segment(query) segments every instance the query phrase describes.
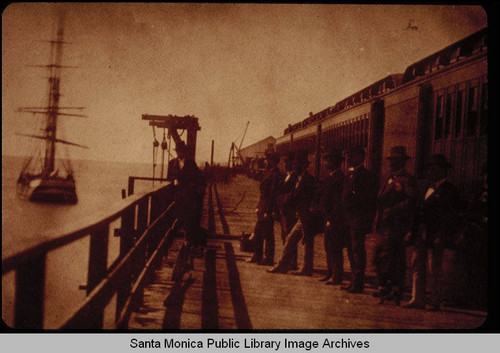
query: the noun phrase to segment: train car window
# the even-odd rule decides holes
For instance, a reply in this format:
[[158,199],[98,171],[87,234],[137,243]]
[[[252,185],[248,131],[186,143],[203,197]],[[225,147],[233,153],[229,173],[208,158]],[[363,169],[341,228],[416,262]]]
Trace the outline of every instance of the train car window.
[[478,108],[477,104],[478,96],[478,86],[474,86],[469,89],[468,111],[467,118],[467,136],[470,137],[476,134],[478,115],[477,108]]
[[460,47],[456,47],[450,54],[450,58],[449,62],[452,63],[453,63],[459,60]]
[[358,126],[359,126],[358,122],[358,118],[356,118],[356,119],[353,123],[353,143],[357,145],[359,141],[358,140]]
[[368,138],[369,120],[369,116],[367,113],[364,126],[364,141],[363,145],[366,146],[368,145]]
[[357,143],[358,145],[358,122],[356,117],[356,119],[352,125],[352,135],[353,135],[352,139],[352,143],[356,145]]
[[435,140],[440,140],[443,136],[443,96],[437,96],[436,99],[436,103],[435,108],[436,106],[435,115],[435,135],[434,133]]
[[341,144],[342,148],[345,148],[346,146],[346,126],[343,122],[343,124],[341,128]]
[[464,102],[464,97],[465,93],[463,89],[458,92],[457,99],[455,115],[454,128],[455,138],[458,138],[462,136],[462,121]]
[[488,112],[488,84],[487,82],[483,84],[482,89],[482,102],[481,117],[481,121],[480,134],[482,135],[486,135],[487,133]]
[[454,94],[450,93],[447,96],[446,101],[444,119],[444,138],[447,139],[450,137],[451,131],[451,121],[453,102],[453,95]]
[[348,121],[347,124],[347,146],[351,146],[353,142],[352,141],[352,129],[353,125],[352,121]]

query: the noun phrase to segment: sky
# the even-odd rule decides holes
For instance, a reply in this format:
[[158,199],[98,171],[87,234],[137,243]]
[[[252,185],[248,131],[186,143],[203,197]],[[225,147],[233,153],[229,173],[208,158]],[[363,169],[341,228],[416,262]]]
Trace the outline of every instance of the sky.
[[[153,129],[141,118],[142,114],[173,115],[195,115],[202,129],[198,133],[196,159],[199,165],[210,159],[211,140],[215,140],[214,162],[227,163],[232,141],[240,145],[247,122],[249,127],[241,146],[249,145],[269,136],[280,137],[288,124],[303,120],[312,112],[318,112],[389,74],[403,73],[407,66],[487,26],[487,15],[480,6],[284,4],[238,4],[76,3],[17,3],[7,6],[2,15],[2,155],[25,155],[32,145],[29,138],[19,137],[16,133],[36,134],[42,117],[16,112],[19,107],[45,106],[47,101],[47,75],[45,70],[30,66],[48,64],[50,47],[44,40],[55,39],[56,12],[63,8],[65,15],[65,40],[71,43],[64,46],[63,64],[78,67],[64,70],[61,81],[61,106],[84,106],[87,118],[61,117],[58,137],[90,148],[64,147],[59,149],[74,159],[108,160],[152,163]],[[419,30],[406,30],[410,20]],[[161,143],[162,131],[156,130],[157,137]]]

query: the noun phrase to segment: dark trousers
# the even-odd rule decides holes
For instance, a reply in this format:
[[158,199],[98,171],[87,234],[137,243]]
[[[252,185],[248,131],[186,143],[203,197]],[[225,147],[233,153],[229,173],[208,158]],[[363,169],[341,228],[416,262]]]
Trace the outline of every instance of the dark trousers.
[[364,287],[365,272],[366,266],[366,251],[365,247],[366,227],[361,227],[357,224],[349,224],[349,240],[347,243],[347,249],[350,256],[351,270],[352,274],[351,281],[351,287],[358,289],[363,289]]
[[335,227],[335,225],[325,227],[324,232],[324,242],[326,255],[327,269],[327,276],[331,276],[333,281],[338,282],[342,282],[344,270],[343,269],[343,260],[344,262],[343,252],[344,242],[345,244],[346,231],[345,227]]
[[405,249],[401,240],[401,236],[396,235],[388,233],[390,234],[382,234],[378,236],[375,251],[374,263],[378,281],[378,285],[380,288],[388,293],[393,290],[395,295],[400,299],[404,292],[406,267],[406,262]]
[[254,256],[257,260],[261,260],[263,256],[264,244],[265,242],[265,259],[269,261],[274,261],[275,244],[274,233],[274,221],[271,217],[264,219],[259,217],[254,230],[255,241]]

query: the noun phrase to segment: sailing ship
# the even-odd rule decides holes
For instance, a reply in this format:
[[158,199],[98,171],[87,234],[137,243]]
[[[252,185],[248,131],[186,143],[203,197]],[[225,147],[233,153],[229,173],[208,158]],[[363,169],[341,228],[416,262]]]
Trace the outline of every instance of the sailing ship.
[[50,60],[48,65],[37,65],[36,67],[46,68],[49,72],[48,80],[49,86],[48,105],[44,107],[33,107],[19,108],[18,112],[29,112],[35,115],[40,114],[44,116],[42,135],[22,134],[18,135],[44,140],[44,147],[39,146],[45,151],[28,156],[20,173],[17,190],[20,197],[36,202],[44,202],[70,204],[77,203],[78,199],[76,191],[76,185],[72,167],[69,159],[56,159],[56,144],[62,144],[88,148],[81,145],[57,138],[58,117],[63,116],[85,117],[85,115],[69,113],[67,111],[84,109],[80,107],[59,107],[60,93],[60,84],[61,70],[72,66],[61,66],[62,56],[63,38],[64,32],[63,27],[63,16],[59,16],[59,21],[56,40],[50,40]]

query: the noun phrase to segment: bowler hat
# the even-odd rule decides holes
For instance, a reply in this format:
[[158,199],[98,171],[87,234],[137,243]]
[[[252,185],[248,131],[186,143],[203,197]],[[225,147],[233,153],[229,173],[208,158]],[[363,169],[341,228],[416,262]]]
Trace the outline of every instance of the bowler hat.
[[438,165],[448,168],[452,165],[447,161],[447,160],[446,156],[442,154],[435,154],[431,155],[428,162],[427,161],[427,165]]
[[347,154],[349,155],[354,154],[364,156],[365,154],[364,148],[360,146],[354,146],[347,150]]
[[296,153],[295,160],[295,164],[302,164],[302,165],[306,164],[306,165],[310,164],[310,162],[308,158],[308,151],[306,150],[298,150]]
[[270,153],[266,153],[266,159],[273,162],[278,163],[279,163],[280,159],[280,155],[278,153],[274,152],[268,152]]
[[338,149],[334,149],[329,151],[323,156],[323,159],[328,160],[330,160],[334,162],[340,162],[344,160],[344,157],[342,153],[342,150]]
[[406,154],[406,148],[403,146],[395,146],[390,149],[390,155],[386,158],[389,159],[410,159],[411,157]]
[[285,157],[285,162],[293,162],[293,161],[295,157],[295,153],[293,151],[289,151]]

